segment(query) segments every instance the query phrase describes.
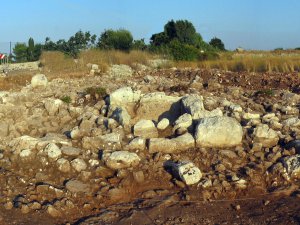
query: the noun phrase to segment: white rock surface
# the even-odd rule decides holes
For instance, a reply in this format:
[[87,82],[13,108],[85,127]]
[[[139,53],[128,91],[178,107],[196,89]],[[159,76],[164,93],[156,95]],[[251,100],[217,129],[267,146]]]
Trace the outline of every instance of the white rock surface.
[[215,117],[205,118],[201,119],[199,123],[196,128],[195,137],[197,146],[202,147],[219,147],[221,148],[232,147],[240,144],[242,140],[243,134],[242,126],[238,122],[235,118],[225,117]]
[[262,124],[260,125],[254,129],[254,134],[253,132],[254,137],[253,141],[259,143],[261,143],[263,147],[269,147],[269,148],[274,146],[277,145],[278,141],[279,141],[279,137],[277,133],[277,132],[270,128],[269,127],[269,126],[265,124]]
[[72,167],[78,172],[80,172],[86,169],[87,168],[87,164],[86,163],[83,159],[77,158],[71,161],[71,163]]
[[52,143],[48,144],[44,149],[45,154],[46,153],[48,157],[54,160],[59,159],[57,158],[61,157],[62,153],[60,149],[56,144]]
[[199,168],[195,166],[192,162],[181,162],[183,163],[179,163],[177,168],[178,172],[179,175],[183,182],[184,182],[188,185],[190,185],[197,184],[200,180],[202,178],[202,174]]
[[48,83],[47,77],[43,74],[38,74],[34,76],[33,76],[31,80],[31,85],[33,88],[38,87],[46,87]]
[[140,161],[140,157],[135,153],[130,152],[126,151],[114,151],[116,152],[109,153],[103,157],[104,160],[107,166],[112,169],[121,169],[125,168],[134,167],[138,165]]
[[151,138],[149,141],[149,153],[161,152],[164,153],[176,153],[185,151],[191,148],[195,147],[195,141],[192,135],[188,133],[186,133],[182,135],[175,138],[170,139],[164,138]]
[[165,130],[169,125],[170,124],[169,119],[165,118],[161,119],[157,125],[157,129],[161,130]]
[[158,132],[156,127],[152,120],[145,120],[143,119],[139,121],[134,125],[134,135],[139,137],[148,138],[154,138],[158,136]]

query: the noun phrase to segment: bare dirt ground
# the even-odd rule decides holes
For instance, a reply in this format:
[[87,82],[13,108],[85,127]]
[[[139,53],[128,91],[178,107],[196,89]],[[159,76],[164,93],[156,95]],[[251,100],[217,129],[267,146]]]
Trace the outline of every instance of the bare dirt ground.
[[[38,124],[32,123],[28,128],[13,136],[11,131],[1,145],[0,184],[1,203],[0,208],[0,224],[36,225],[43,224],[79,224],[83,225],[94,224],[300,224],[300,178],[287,178],[280,173],[272,172],[271,168],[283,158],[300,154],[296,148],[288,152],[285,147],[289,140],[299,140],[300,132],[295,128],[278,128],[282,133],[276,146],[263,148],[257,152],[253,152],[252,134],[244,133],[242,148],[229,148],[235,155],[222,152],[217,148],[193,148],[184,152],[171,154],[139,152],[139,156],[144,160],[134,168],[118,170],[107,169],[100,159],[100,166],[95,168],[91,166],[86,169],[88,173],[72,171],[63,173],[57,169],[53,161],[34,160],[28,161],[20,159],[9,148],[10,135],[15,138],[24,135],[40,138],[50,133],[50,129],[35,129]],[[280,124],[290,116],[299,117],[299,100],[289,104],[284,96],[286,92],[297,94],[300,92],[300,78],[298,74],[268,73],[236,73],[211,70],[181,70],[168,69],[137,72],[130,78],[112,80],[108,77],[92,76],[70,80],[55,80],[42,96],[29,105],[29,100],[24,100],[27,109],[38,111],[41,100],[50,96],[58,98],[70,93],[76,93],[76,102],[72,106],[80,108],[94,107],[101,99],[84,97],[84,102],[80,105],[77,100],[82,99],[82,92],[86,87],[95,86],[105,87],[109,94],[121,87],[130,86],[145,93],[160,91],[168,95],[179,96],[194,93],[209,97],[226,98],[235,103],[241,105],[243,109],[250,108],[252,112],[258,112],[261,116],[274,112],[280,119]],[[166,170],[164,163],[169,156],[173,161],[192,160],[212,183],[209,188],[199,185],[188,186]],[[55,116],[49,115],[52,133],[62,134],[78,124],[77,118],[55,124]],[[91,189],[86,193],[66,191],[66,183],[75,178],[89,184]],[[235,175],[246,181],[247,185],[241,188],[231,179]],[[82,140],[69,140],[73,146],[86,150]],[[241,120],[244,131],[256,126]],[[140,183],[134,174],[143,170],[144,178]],[[298,109],[297,113],[291,112],[283,112],[283,106]],[[82,158],[87,161],[92,154],[82,153]],[[30,94],[37,96],[41,90],[30,90]],[[166,130],[161,136],[170,136],[169,131]],[[126,146],[128,142],[126,137],[123,141],[122,146]],[[67,160],[72,161],[74,156],[67,156]],[[33,208],[33,203],[38,203],[37,208]],[[151,76],[150,82],[145,76]],[[56,209],[50,212],[52,206]],[[276,108],[275,103],[281,106]]]

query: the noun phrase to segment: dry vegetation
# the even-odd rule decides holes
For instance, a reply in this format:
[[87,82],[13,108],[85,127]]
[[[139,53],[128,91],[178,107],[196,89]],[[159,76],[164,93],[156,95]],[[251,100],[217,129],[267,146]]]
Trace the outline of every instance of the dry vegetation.
[[283,72],[287,73],[294,72],[300,72],[300,51],[275,51],[271,52],[255,51],[250,51],[252,52],[238,53],[227,52],[221,54],[219,59],[213,60],[202,61],[194,62],[183,62],[181,61],[173,63],[173,66],[180,67],[190,67],[195,68],[197,67],[209,69],[219,69],[227,71],[242,72],[240,71],[255,72]]
[[79,58],[75,60],[68,56],[67,56],[60,52],[43,52],[41,58],[41,62],[44,67],[45,73],[60,75],[68,74],[69,77],[70,73],[72,75],[87,73],[88,71],[87,64],[90,63],[99,65],[101,71],[105,72],[111,64],[125,64],[134,67],[137,63],[147,65],[149,59],[151,59],[155,56],[147,52],[137,51],[132,51],[128,53],[114,50],[109,51],[93,50],[88,50],[80,53]]

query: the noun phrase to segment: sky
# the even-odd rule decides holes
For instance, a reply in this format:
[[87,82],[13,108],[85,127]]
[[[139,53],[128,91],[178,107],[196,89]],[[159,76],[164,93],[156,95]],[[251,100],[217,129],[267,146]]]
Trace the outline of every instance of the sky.
[[165,24],[170,20],[186,19],[192,22],[197,30],[207,42],[214,37],[220,38],[224,43],[226,48],[232,50],[238,47],[249,49],[269,50],[280,47],[285,48],[291,48],[300,47],[300,0],[2,0],[0,7],[0,51],[9,46],[8,42],[26,42],[32,36],[36,42],[43,42],[47,36],[52,40],[67,39],[79,30],[88,31],[99,36],[106,29],[115,29],[124,28],[131,31],[135,39],[145,38],[148,42],[151,35],[162,31]]

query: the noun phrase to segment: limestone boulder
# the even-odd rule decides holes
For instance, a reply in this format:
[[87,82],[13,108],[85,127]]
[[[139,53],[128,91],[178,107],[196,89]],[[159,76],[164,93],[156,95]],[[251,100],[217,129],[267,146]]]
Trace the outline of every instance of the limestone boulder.
[[191,134],[187,133],[184,134],[175,138],[170,139],[164,138],[151,138],[149,141],[149,153],[154,153],[158,152],[167,153],[176,153],[183,152],[191,148],[195,148],[195,142],[194,138]]
[[296,154],[298,155],[288,156],[282,159],[282,161],[283,165],[287,172],[290,176],[290,177],[295,178],[300,178],[300,154]]
[[38,74],[34,76],[33,76],[31,80],[31,85],[33,88],[40,87],[46,87],[48,83],[47,77],[43,74]]
[[139,137],[148,138],[154,138],[158,136],[158,132],[153,121],[149,120],[143,120],[145,119],[141,120],[134,125],[134,135]]
[[196,126],[195,137],[196,142],[197,146],[202,147],[217,147],[221,148],[232,147],[240,144],[242,140],[243,134],[242,126],[240,124],[236,119],[228,117],[223,116],[221,117],[214,117],[204,118],[200,120],[198,125]]
[[122,169],[132,167],[134,167],[138,165],[140,161],[140,157],[135,153],[130,152],[126,151],[115,151],[115,152],[104,154],[103,159],[107,167],[111,168],[112,169]]

